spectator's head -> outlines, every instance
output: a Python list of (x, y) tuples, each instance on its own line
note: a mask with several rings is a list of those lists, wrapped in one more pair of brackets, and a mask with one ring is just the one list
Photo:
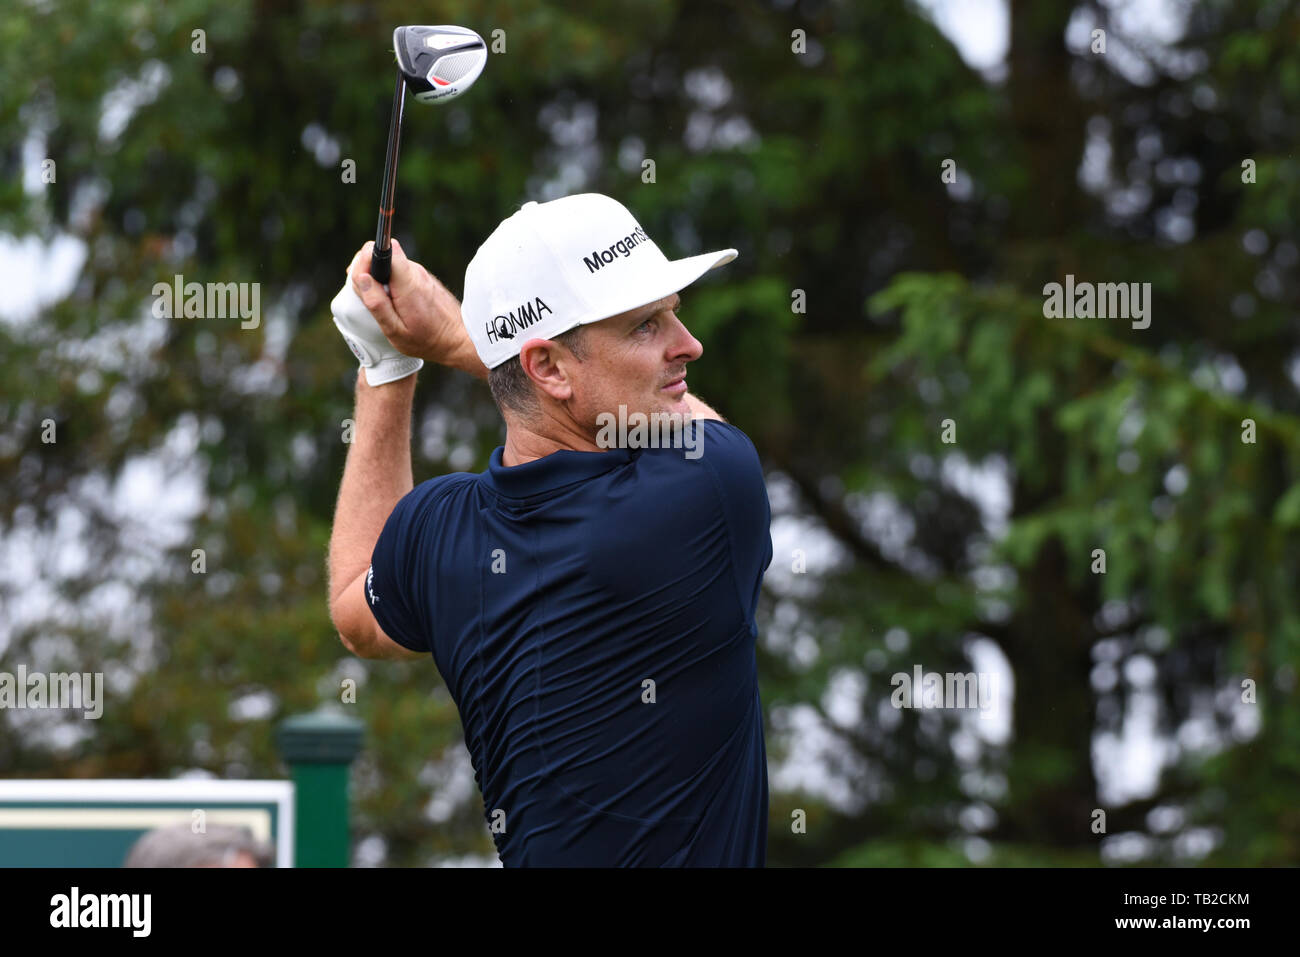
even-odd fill
[(195, 833), (189, 825), (178, 825), (153, 830), (141, 836), (132, 847), (123, 866), (133, 868), (244, 867), (271, 867), (274, 854), (269, 847), (255, 840), (248, 828), (216, 825), (210, 826), (202, 833)]

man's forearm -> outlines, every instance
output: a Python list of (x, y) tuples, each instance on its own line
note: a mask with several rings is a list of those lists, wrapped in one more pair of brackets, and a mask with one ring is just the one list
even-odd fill
[(467, 333), (465, 333), (464, 345), (455, 358), (446, 364), (450, 367), (460, 369), (481, 380), (487, 381), (489, 371), (479, 357)]
[(431, 277), (435, 286), (434, 300), (439, 308), (456, 317), (453, 327), (457, 331), (459, 341), (447, 360), (443, 362), (446, 366), (464, 371), (478, 379), (484, 380), (488, 378), (488, 370), (479, 357), (463, 321), (459, 300), (435, 277)]
[(331, 607), (341, 591), (354, 581), (368, 566), (375, 545), (388, 517), (401, 498), (413, 488), (411, 457), (411, 415), (416, 376), (412, 375), (378, 387), (370, 387), (359, 372), (356, 390), (353, 439), (348, 452), (334, 518), (329, 551), (329, 588)]
[(697, 397), (688, 392), (684, 396), (684, 400), (689, 407), (693, 418), (700, 419), (714, 419), (726, 422), (725, 418)]

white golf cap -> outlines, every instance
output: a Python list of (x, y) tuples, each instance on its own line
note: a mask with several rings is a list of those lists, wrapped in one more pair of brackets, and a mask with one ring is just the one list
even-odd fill
[(729, 248), (670, 262), (622, 204), (601, 194), (585, 192), (544, 203), (530, 202), (502, 222), (480, 247), (466, 269), (462, 316), (480, 358), (489, 370), (518, 355), (523, 344), (533, 338), (551, 339), (579, 325), (596, 322), (662, 299), (687, 286), (709, 270), (735, 260), (738, 251)]

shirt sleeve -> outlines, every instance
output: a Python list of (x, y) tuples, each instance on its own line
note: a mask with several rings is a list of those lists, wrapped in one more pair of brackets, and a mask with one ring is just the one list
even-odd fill
[(771, 512), (760, 458), (750, 438), (738, 427), (719, 420), (705, 420), (700, 459), (710, 471), (721, 494), (722, 506), (732, 546), (732, 559), (741, 600), (751, 615), (755, 612), (763, 576), (773, 556), (770, 532)]
[(404, 496), (390, 514), (375, 546), (366, 581), (366, 597), (372, 613), (382, 629), (392, 640), (412, 651), (430, 653), (431, 643), (426, 612), (428, 582), (425, 573), (427, 552), (421, 545), (426, 500), (425, 489), (421, 485)]

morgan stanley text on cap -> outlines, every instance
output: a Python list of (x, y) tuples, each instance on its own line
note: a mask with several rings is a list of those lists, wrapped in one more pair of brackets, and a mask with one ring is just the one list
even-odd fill
[(479, 248), (466, 270), (462, 316), (481, 361), (491, 370), (519, 354), (524, 343), (533, 338), (551, 339), (581, 324), (593, 323), (654, 302), (691, 284), (710, 269), (729, 263), (738, 253), (732, 248), (669, 261), (622, 204), (604, 195), (586, 192), (543, 203), (529, 202), (502, 222)]

